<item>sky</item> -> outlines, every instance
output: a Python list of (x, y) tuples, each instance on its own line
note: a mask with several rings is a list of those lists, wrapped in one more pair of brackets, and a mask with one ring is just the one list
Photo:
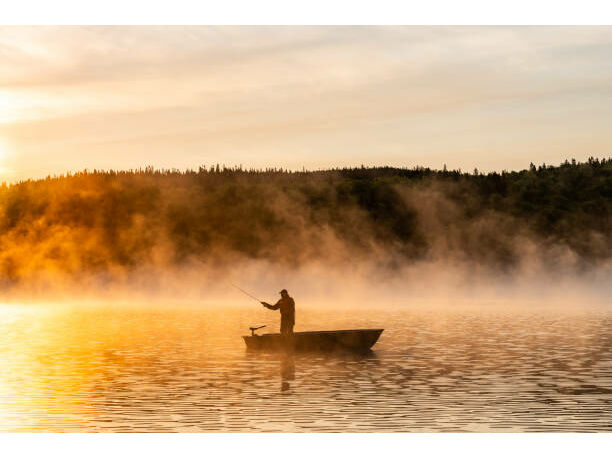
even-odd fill
[(554, 164), (573, 158), (612, 156), (612, 27), (466, 27), (345, 27), (26, 27), (0, 27), (0, 181), (12, 181), (87, 169), (125, 169), (149, 166), (182, 169), (214, 164), (307, 169), (368, 165), (449, 167), (480, 171), (525, 169), (530, 162)]

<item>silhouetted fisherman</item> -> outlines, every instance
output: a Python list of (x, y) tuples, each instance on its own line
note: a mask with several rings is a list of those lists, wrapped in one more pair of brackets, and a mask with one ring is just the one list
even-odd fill
[(281, 326), (280, 330), (281, 334), (286, 335), (293, 334), (293, 329), (295, 322), (295, 302), (289, 295), (286, 289), (280, 290), (281, 298), (273, 305), (265, 302), (261, 302), (262, 305), (267, 308), (272, 310), (276, 310), (280, 309), (281, 319)]

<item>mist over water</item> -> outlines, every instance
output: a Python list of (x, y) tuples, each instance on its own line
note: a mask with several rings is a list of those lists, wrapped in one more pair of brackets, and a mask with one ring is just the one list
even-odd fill
[(260, 171), (215, 168), (184, 172), (170, 171), (91, 172), (22, 183), (0, 187), (0, 279), (6, 299), (25, 297), (52, 299), (73, 295), (99, 297), (114, 292), (120, 297), (131, 294), (219, 299), (228, 280), (277, 291), (279, 282), (305, 293), (325, 291), (339, 281), (354, 290), (390, 287), (398, 294), (421, 290), (461, 295), (474, 289), (520, 290), (529, 283), (535, 290), (584, 283), (588, 292), (612, 272), (612, 244), (610, 224), (612, 161), (590, 159), (588, 163), (565, 163), (557, 167), (542, 166), (518, 172), (485, 174), (423, 169), (362, 168), (314, 172)]

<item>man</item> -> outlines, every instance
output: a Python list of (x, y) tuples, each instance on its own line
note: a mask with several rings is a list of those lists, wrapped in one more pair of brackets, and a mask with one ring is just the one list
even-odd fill
[(281, 297), (273, 306), (265, 302), (261, 302), (263, 306), (274, 311), (280, 309), (281, 319), (281, 328), (280, 330), (282, 335), (289, 335), (293, 334), (293, 329), (295, 321), (295, 302), (289, 295), (286, 289), (280, 291)]

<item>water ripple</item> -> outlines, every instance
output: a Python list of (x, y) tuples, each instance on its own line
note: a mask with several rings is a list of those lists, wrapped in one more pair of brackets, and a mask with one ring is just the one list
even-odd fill
[[(251, 325), (270, 318), (250, 309), (223, 309), (120, 307), (94, 308), (11, 308), (0, 313), (0, 429), (4, 431), (220, 432), (229, 431), (281, 432), (345, 432), (517, 431), (526, 432), (569, 431), (612, 431), (612, 314), (599, 311), (564, 313), (523, 311), (503, 313), (488, 310), (456, 311), (358, 311), (351, 313), (351, 327), (386, 327), (374, 351), (364, 356), (347, 355), (260, 353), (246, 352), (239, 335)], [(346, 317), (328, 312), (301, 310), (302, 328), (347, 328)]]

